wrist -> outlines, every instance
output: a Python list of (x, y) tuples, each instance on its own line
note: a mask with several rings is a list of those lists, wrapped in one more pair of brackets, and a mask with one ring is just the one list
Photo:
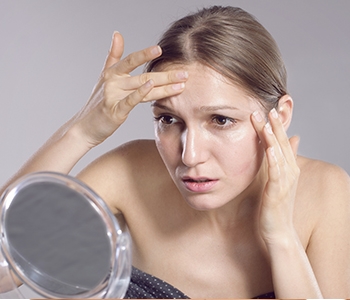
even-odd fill
[(291, 230), (290, 232), (281, 233), (280, 235), (272, 237), (266, 238), (264, 240), (265, 243), (269, 253), (276, 251), (283, 251), (281, 252), (291, 251), (296, 249), (300, 249), (301, 246), (302, 248), (301, 242), (298, 235), (295, 230)]
[(316, 278), (305, 250), (296, 232), (295, 231), (278, 238), (267, 241), (265, 241), (270, 261), (273, 281), (275, 293), (277, 298), (292, 299), (306, 298), (311, 299), (323, 298)]
[(88, 140), (86, 134), (79, 124), (75, 124), (72, 126), (63, 133), (61, 139), (67, 140), (65, 141), (74, 147), (74, 148), (80, 151), (84, 154), (88, 152), (90, 150), (96, 146)]
[(58, 130), (46, 143), (39, 151), (40, 157), (53, 169), (59, 168), (59, 171), (65, 173), (69, 173), (70, 171), (83, 156), (92, 148), (90, 144), (85, 140), (79, 129), (75, 126), (70, 126), (66, 124)]

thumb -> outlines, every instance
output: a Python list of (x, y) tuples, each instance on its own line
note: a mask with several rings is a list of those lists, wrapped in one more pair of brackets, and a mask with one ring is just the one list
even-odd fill
[(123, 54), (124, 48), (124, 41), (123, 37), (119, 32), (115, 31), (113, 34), (113, 36), (110, 49), (104, 65), (103, 70), (104, 70), (110, 67), (116, 63), (120, 60)]

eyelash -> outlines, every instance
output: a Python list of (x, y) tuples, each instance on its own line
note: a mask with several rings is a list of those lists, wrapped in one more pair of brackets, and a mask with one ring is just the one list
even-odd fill
[(166, 118), (172, 118), (170, 119), (175, 120), (177, 119), (169, 115), (160, 115), (156, 117), (154, 117), (154, 119), (155, 121), (160, 122), (164, 125), (170, 125), (174, 123), (170, 123), (170, 124), (164, 122), (163, 120)]
[[(211, 117), (211, 121), (213, 122), (215, 127), (221, 130), (225, 129), (230, 128), (236, 124), (238, 122), (235, 119), (221, 115), (215, 115)], [(154, 119), (156, 122), (160, 122), (163, 124), (161, 125), (168, 126), (173, 125), (177, 120), (176, 118), (170, 115), (161, 115), (154, 117)], [(168, 123), (163, 121), (166, 117), (172, 120)], [(220, 125), (218, 121), (219, 119), (224, 120), (224, 124)]]
[[(237, 123), (237, 120), (236, 120), (232, 118), (221, 115), (216, 115), (212, 117), (212, 120), (215, 124), (216, 122), (215, 126), (220, 129), (224, 129), (229, 128)], [(225, 124), (221, 125), (217, 123), (218, 119), (223, 119), (225, 120)]]

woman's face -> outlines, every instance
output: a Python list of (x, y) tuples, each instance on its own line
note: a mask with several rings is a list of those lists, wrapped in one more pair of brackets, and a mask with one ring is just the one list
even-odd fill
[(260, 168), (264, 154), (262, 146), (250, 120), (252, 113), (257, 110), (263, 113), (261, 105), (247, 96), (243, 90), (227, 82), (220, 74), (209, 68), (199, 64), (192, 64), (185, 67), (189, 74), (184, 92), (179, 95), (157, 101), (152, 104), (153, 112), (155, 119), (155, 130), (156, 144), (160, 154), (172, 178), (185, 200), (194, 208), (200, 210), (208, 210), (218, 208), (239, 196), (249, 187), (254, 180)]

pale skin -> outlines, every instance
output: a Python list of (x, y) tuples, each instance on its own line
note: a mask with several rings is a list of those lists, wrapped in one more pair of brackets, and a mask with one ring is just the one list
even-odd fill
[(286, 131), (292, 119), (293, 101), (289, 95), (282, 96), (275, 111), (266, 112), (257, 101), (246, 94), (243, 89), (228, 82), (218, 72), (199, 64), (168, 66), (156, 72), (133, 77), (129, 75), (132, 70), (161, 54), (159, 47), (151, 47), (122, 58), (123, 38), (116, 32), (100, 79), (87, 105), (45, 144), (10, 181), (27, 173), (44, 170), (68, 173), (82, 156), (95, 146), (101, 143), (118, 129), (134, 106), (139, 103), (152, 101), (152, 110), (155, 117), (155, 140), (134, 141), (110, 151), (83, 170), (78, 177), (100, 194), (114, 213), (123, 213), (133, 238), (133, 265), (166, 281), (192, 298), (251, 298), (274, 290), (277, 298), (350, 298), (350, 234), (348, 228), (350, 224), (350, 183), (348, 175), (338, 167), (296, 155), (300, 138), (294, 137), (288, 139)]

